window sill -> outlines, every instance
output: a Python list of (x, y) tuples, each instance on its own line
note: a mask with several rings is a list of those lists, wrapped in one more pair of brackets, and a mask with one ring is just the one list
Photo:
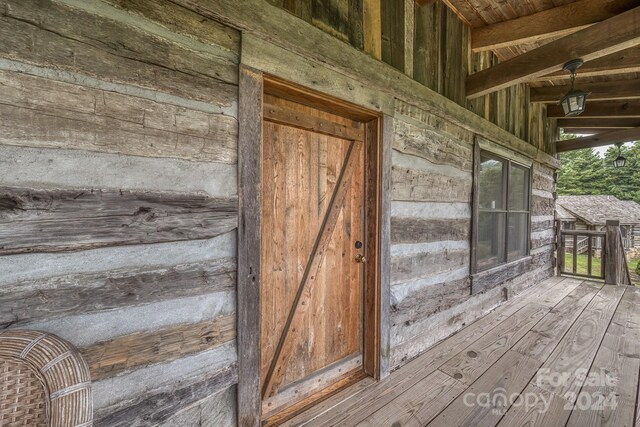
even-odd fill
[(471, 296), (496, 287), (508, 280), (518, 276), (526, 272), (531, 264), (532, 256), (528, 256), (523, 258), (500, 265), (471, 275)]

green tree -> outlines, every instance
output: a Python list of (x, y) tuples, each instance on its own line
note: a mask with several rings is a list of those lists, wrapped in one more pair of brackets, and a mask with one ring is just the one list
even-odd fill
[(565, 152), (560, 155), (561, 165), (558, 178), (557, 192), (561, 195), (593, 195), (606, 194), (606, 187), (605, 180), (606, 172), (603, 160), (596, 154), (592, 148)]
[(633, 200), (640, 203), (640, 144), (633, 143), (622, 146), (620, 152), (627, 160), (625, 167), (621, 168), (615, 168), (613, 162), (619, 152), (617, 147), (610, 147), (605, 154), (604, 158), (600, 158), (594, 150), (590, 148), (561, 153), (560, 158), (562, 166), (559, 172), (557, 190), (559, 195), (613, 195), (622, 200)]

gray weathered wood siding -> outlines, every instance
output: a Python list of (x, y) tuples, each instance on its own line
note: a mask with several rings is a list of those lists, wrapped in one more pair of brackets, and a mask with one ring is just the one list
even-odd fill
[(470, 242), (473, 150), (474, 134), (455, 125), (430, 115), (411, 105), (396, 101), (396, 114), (394, 122), (391, 249), (391, 366), (395, 368), (494, 308), (505, 300), (505, 288), (510, 297), (553, 274), (552, 261), (554, 234), (554, 195), (555, 187), (553, 169), (535, 162), (532, 169), (531, 246), (531, 261), (524, 265), (524, 273), (500, 283), (492, 283), (491, 288), (477, 295), (471, 295), (470, 266)]
[[(58, 334), (78, 346), (89, 363), (93, 381), (97, 426), (231, 426), (236, 424), (237, 355), (236, 328), (238, 169), (238, 70), (241, 50), (251, 56), (250, 66), (379, 112), (393, 128), (391, 229), (383, 238), (391, 240), (391, 366), (395, 368), (501, 303), (507, 295), (511, 296), (552, 274), (554, 170), (534, 162), (532, 209), (532, 260), (524, 274), (472, 296), (469, 272), (474, 131), (524, 155), (554, 164), (543, 151), (544, 129), (528, 132), (530, 144), (525, 142), (527, 113), (519, 111), (501, 119), (487, 100), (479, 113), (514, 134), (492, 125), (466, 109), (463, 86), (466, 61), (467, 47), (456, 44), (456, 37), (468, 37), (468, 32), (442, 4), (415, 12), (416, 25), (431, 20), (448, 23), (433, 34), (417, 34), (414, 48), (393, 38), (413, 27), (414, 16), (393, 14), (407, 26), (401, 31), (385, 20), (385, 59), (404, 68), (403, 73), (348, 46), (363, 50), (362, 1), (268, 0), (293, 12), (299, 19), (260, 0), (0, 0), (0, 273), (0, 328), (37, 328)], [(416, 50), (434, 37), (447, 53)], [(405, 12), (412, 10), (413, 1), (386, 2), (385, 9), (402, 2)], [(513, 89), (515, 96), (504, 106), (517, 104), (522, 89)], [(428, 69), (437, 74), (419, 77)]]
[[(549, 153), (555, 153), (553, 141), (555, 129), (553, 124), (546, 116), (546, 106), (539, 103), (533, 104), (529, 102), (529, 87), (523, 83), (471, 100), (466, 99), (466, 74), (483, 70), (497, 63), (497, 57), (491, 52), (473, 53), (470, 48), (471, 29), (442, 1), (426, 2), (422, 5), (412, 1), (402, 0), (376, 0), (369, 3), (373, 7), (380, 8), (381, 60), (410, 76), (418, 82), (464, 107), (520, 138)], [(363, 44), (363, 1), (317, 0), (268, 0), (271, 4), (284, 9), (339, 39), (361, 50), (367, 48)]]
[[(235, 426), (236, 336), (235, 323), (237, 197), (237, 79), (240, 33), (167, 2), (119, 2), (135, 10), (128, 12), (101, 1), (1, 0), (0, 5), (0, 301), (0, 328), (31, 328), (53, 332), (79, 346), (89, 364), (92, 375), (97, 426), (194, 425)], [(150, 19), (135, 14), (140, 6)]]

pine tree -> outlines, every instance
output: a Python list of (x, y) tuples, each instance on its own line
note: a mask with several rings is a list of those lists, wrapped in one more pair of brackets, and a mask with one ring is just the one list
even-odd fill
[(561, 153), (560, 158), (562, 166), (559, 172), (557, 190), (559, 195), (613, 195), (622, 200), (633, 200), (640, 203), (640, 144), (635, 143), (622, 146), (620, 152), (628, 160), (623, 168), (616, 168), (613, 163), (619, 152), (617, 147), (610, 147), (605, 154), (604, 158), (600, 158), (593, 149), (589, 148)]

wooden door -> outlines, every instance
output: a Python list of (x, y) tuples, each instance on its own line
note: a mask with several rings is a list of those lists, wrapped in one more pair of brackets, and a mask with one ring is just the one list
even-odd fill
[(365, 126), (361, 122), (270, 95), (265, 95), (263, 112), (261, 288), (261, 378), (263, 418), (267, 418), (292, 405), (321, 395), (323, 391), (363, 372), (364, 333), (364, 292), (365, 220)]

